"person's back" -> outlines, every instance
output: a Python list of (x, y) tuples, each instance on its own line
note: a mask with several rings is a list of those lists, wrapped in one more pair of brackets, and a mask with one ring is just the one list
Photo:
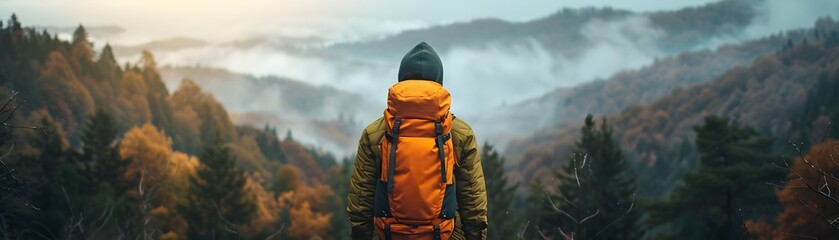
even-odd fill
[(360, 139), (348, 197), (348, 210), (353, 239), (371, 239), (375, 237), (389, 239), (485, 239), (487, 224), (485, 183), (475, 136), (469, 125), (449, 112), (450, 97), (446, 89), (442, 87), (443, 74), (441, 61), (432, 48), (424, 43), (420, 43), (405, 55), (400, 66), (398, 83), (389, 90), (388, 107), (384, 112), (385, 116), (373, 122), (364, 129)]

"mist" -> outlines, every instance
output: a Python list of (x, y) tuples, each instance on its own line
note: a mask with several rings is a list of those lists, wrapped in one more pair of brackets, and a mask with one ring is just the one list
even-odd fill
[[(349, 94), (355, 94), (371, 107), (321, 110), (323, 116), (291, 112), (279, 120), (275, 117), (282, 111), (275, 101), (253, 101), (246, 104), (236, 100), (246, 96), (255, 96), (262, 99), (272, 99), (277, 92), (245, 87), (236, 92), (224, 87), (207, 87), (209, 91), (218, 97), (234, 116), (268, 116), (266, 122), (279, 123), (278, 129), (304, 129), (304, 135), (312, 132), (314, 137), (304, 140), (317, 146), (330, 141), (328, 149), (349, 155), (354, 149), (351, 142), (346, 146), (341, 146), (345, 141), (331, 141), (324, 135), (316, 135), (316, 126), (300, 124), (307, 121), (330, 121), (342, 114), (364, 124), (378, 118), (385, 106), (387, 88), (396, 82), (399, 59), (371, 60), (363, 56), (345, 55), (328, 51), (332, 44), (380, 39), (402, 31), (488, 16), (498, 16), (515, 21), (524, 21), (540, 17), (556, 11), (562, 6), (546, 3), (541, 9), (525, 11), (520, 9), (505, 13), (495, 8), (464, 16), (452, 14), (465, 6), (455, 4), (439, 13), (413, 18), (397, 17), (399, 11), (390, 12), (373, 3), (374, 8), (341, 13), (331, 8), (318, 9), (323, 5), (298, 7), (310, 10), (316, 9), (321, 13), (310, 16), (292, 11), (281, 17), (269, 10), (248, 8), (254, 12), (247, 16), (240, 13), (226, 13), (222, 7), (211, 12), (236, 19), (222, 22), (198, 18), (173, 23), (176, 27), (166, 29), (160, 19), (146, 19), (152, 24), (144, 24), (136, 19), (115, 24), (128, 26), (125, 32), (92, 37), (99, 47), (108, 42), (118, 47), (129, 47), (150, 41), (181, 36), (205, 41), (205, 45), (156, 51), (152, 50), (159, 64), (177, 66), (200, 66), (225, 69), (255, 77), (277, 76), (298, 81), (317, 87), (330, 87)], [(666, 34), (654, 26), (645, 15), (641, 14), (607, 21), (594, 19), (584, 24), (578, 30), (587, 46), (574, 55), (549, 50), (535, 39), (525, 39), (512, 42), (491, 42), (478, 46), (459, 45), (440, 52), (445, 71), (445, 85), (453, 95), (452, 112), (468, 121), (473, 118), (478, 137), (495, 136), (501, 131), (493, 121), (478, 121), (489, 113), (504, 112), (506, 107), (541, 96), (558, 88), (569, 87), (606, 78), (620, 71), (634, 69), (648, 65), (658, 58), (668, 57), (677, 53), (664, 51), (659, 44)], [(816, 19), (823, 16), (835, 16), (839, 11), (839, 3), (825, 0), (805, 1), (768, 0), (757, 3), (757, 15), (749, 26), (731, 35), (708, 37), (693, 49), (715, 48), (725, 44), (734, 43), (800, 27), (811, 26)], [(118, 55), (121, 62), (136, 62), (137, 55)], [(167, 10), (161, 19), (171, 19), (183, 12)], [(661, 10), (641, 4), (630, 8), (637, 11)], [(238, 123), (258, 124), (253, 117), (238, 117)], [(169, 90), (174, 92), (180, 79), (165, 79), (171, 84)], [(535, 129), (543, 127), (550, 121), (541, 121), (530, 126)], [(356, 140), (362, 126), (347, 138)], [(603, 4), (627, 8), (623, 2)], [(492, 139), (503, 146), (504, 139)], [(93, 23), (104, 23), (102, 19), (93, 19)], [(438, 5), (432, 4), (423, 8), (432, 9)], [(676, 9), (686, 5), (666, 6)], [(69, 37), (68, 33), (61, 33), (60, 37)], [(414, 46), (405, 46), (406, 51)]]

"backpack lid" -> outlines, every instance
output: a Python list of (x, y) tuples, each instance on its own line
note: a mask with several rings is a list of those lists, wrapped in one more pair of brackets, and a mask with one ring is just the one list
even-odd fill
[(388, 98), (388, 108), (384, 111), (393, 117), (407, 119), (420, 119), (434, 121), (442, 121), (447, 118), (450, 109), (451, 101), (450, 93), (439, 83), (425, 80), (407, 80), (396, 83), (389, 89)]
[(429, 137), (433, 137), (436, 135), (434, 122), (441, 122), (443, 133), (447, 133), (451, 131), (451, 122), (453, 118), (449, 110), (451, 99), (449, 92), (438, 83), (424, 80), (408, 80), (397, 83), (389, 89), (388, 100), (388, 108), (384, 111), (384, 115), (388, 132), (391, 132), (396, 120), (401, 118), (401, 123), (399, 127), (399, 136)]

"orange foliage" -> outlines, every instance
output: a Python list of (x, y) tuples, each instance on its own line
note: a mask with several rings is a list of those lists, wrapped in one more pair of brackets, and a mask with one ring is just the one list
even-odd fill
[[(222, 142), (228, 142), (234, 139), (236, 135), (235, 128), (226, 111), (222, 105), (217, 101), (213, 95), (203, 92), (196, 83), (189, 79), (184, 79), (178, 89), (173, 93), (169, 99), (170, 106), (173, 112), (177, 112), (191, 108), (202, 121), (199, 123), (201, 138), (203, 141), (214, 140), (216, 136), (216, 130), (219, 134)], [(194, 122), (189, 124), (195, 124)]]
[(325, 179), (325, 175), (323, 171), (317, 163), (313, 156), (305, 149), (305, 147), (294, 141), (287, 139), (281, 142), (281, 148), (286, 156), (286, 159), (288, 163), (301, 169), (304, 176), (304, 181), (308, 179)]
[(263, 185), (264, 181), (259, 173), (248, 176), (245, 186), (246, 191), (254, 195), (256, 204), (256, 213), (250, 224), (246, 227), (246, 231), (255, 233), (271, 229), (277, 227), (277, 218), (280, 211), (279, 200), (275, 198), (273, 193), (266, 190)]
[(68, 62), (62, 53), (55, 51), (48, 55), (45, 66), (40, 69), (38, 85), (44, 98), (44, 104), (49, 110), (51, 114), (63, 124), (64, 129), (70, 132), (75, 132), (79, 125), (87, 115), (91, 113), (94, 107), (94, 103), (93, 99), (88, 91), (68, 64)]
[(121, 85), (116, 102), (117, 107), (119, 111), (116, 112), (118, 121), (116, 122), (123, 122), (128, 124), (128, 126), (133, 126), (145, 123), (151, 121), (152, 117), (149, 102), (145, 96), (146, 92), (146, 86), (141, 75), (132, 71), (124, 72), (121, 82)]
[(330, 227), (329, 223), (333, 213), (324, 205), (327, 199), (334, 194), (330, 187), (322, 184), (317, 181), (313, 181), (312, 186), (308, 186), (300, 184), (292, 191), (281, 193), (278, 199), (279, 208), (283, 211), (287, 211), (290, 221), (290, 226), (286, 226), (288, 230), (288, 235), (293, 239), (309, 239), (315, 237), (324, 237)]
[[(839, 190), (839, 182), (834, 181), (819, 174), (800, 158), (794, 161), (793, 169), (798, 175), (790, 171), (788, 176), (790, 180), (784, 188), (777, 193), (779, 201), (785, 208), (783, 212), (779, 214), (777, 221), (779, 225), (777, 229), (781, 232), (817, 237), (819, 239), (832, 239), (839, 233), (835, 228), (831, 230), (828, 221), (809, 208), (814, 209), (828, 218), (833, 219), (839, 217), (839, 204), (811, 190), (801, 187), (807, 187), (803, 181), (794, 179), (802, 178), (814, 188), (818, 189), (826, 184), (832, 193)], [(813, 147), (804, 158), (817, 168), (821, 168), (831, 176), (839, 176), (839, 142), (832, 140)]]
[(321, 234), (325, 234), (329, 229), (329, 221), (333, 213), (321, 213), (312, 211), (310, 204), (308, 202), (304, 202), (298, 207), (290, 209), (290, 216), (292, 220), (291, 226), (289, 228), (289, 235), (294, 239), (310, 239)]
[(177, 136), (174, 143), (181, 148), (179, 149), (185, 149), (189, 151), (197, 151), (201, 146), (201, 130), (200, 128), (203, 122), (195, 111), (190, 106), (186, 106), (173, 112), (173, 117), (172, 121), (173, 127), (173, 136)]
[(775, 227), (768, 223), (767, 223), (765, 219), (761, 218), (756, 221), (752, 220), (748, 220), (745, 222), (745, 226), (749, 233), (758, 240), (784, 239), (784, 237)]
[(172, 152), (172, 140), (152, 125), (147, 123), (140, 127), (133, 128), (125, 133), (121, 142), (119, 152), (121, 157), (132, 160), (123, 176), (127, 180), (141, 180), (145, 195), (140, 195), (139, 186), (126, 193), (134, 199), (142, 202), (145, 197), (153, 209), (151, 215), (153, 220), (152, 224), (165, 232), (175, 232), (181, 235), (186, 231), (186, 223), (177, 213), (177, 207), (179, 199), (185, 199), (185, 194), (188, 189), (190, 176), (194, 175), (196, 169), (200, 164), (197, 158), (178, 152)]

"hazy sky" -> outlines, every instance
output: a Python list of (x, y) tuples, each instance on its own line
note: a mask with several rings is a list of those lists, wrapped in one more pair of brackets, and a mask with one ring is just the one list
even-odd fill
[(231, 40), (242, 34), (250, 35), (255, 34), (304, 36), (317, 35), (339, 39), (356, 39), (361, 37), (391, 33), (405, 29), (478, 18), (493, 17), (514, 21), (522, 21), (546, 16), (564, 7), (603, 6), (640, 11), (666, 10), (714, 2), (707, 0), (661, 1), (655, 0), (545, 0), (513, 1), (492, 1), (472, 0), (450, 1), (441, 0), (419, 1), (399, 1), (379, 0), (357, 1), (333, 1), (249, 0), (229, 1), (207, 0), (143, 0), (2, 0), (0, 4), (0, 15), (5, 20), (14, 11), (20, 16), (25, 25), (52, 26), (74, 26), (80, 23), (87, 25), (118, 25), (126, 28), (127, 32), (123, 39), (127, 43), (136, 43), (162, 37), (185, 36), (222, 41)]

